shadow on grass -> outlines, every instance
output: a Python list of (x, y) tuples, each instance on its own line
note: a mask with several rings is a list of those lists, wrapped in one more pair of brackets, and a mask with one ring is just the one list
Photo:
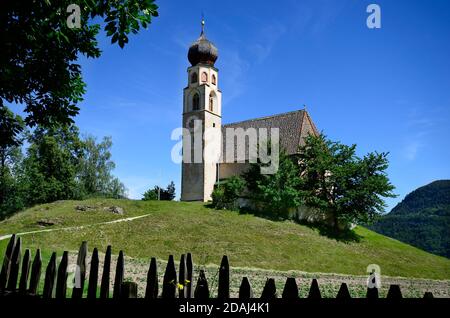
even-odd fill
[(286, 219), (281, 216), (268, 211), (257, 211), (247, 208), (241, 208), (238, 212), (241, 214), (250, 214), (255, 216), (273, 221), (285, 221)]
[(355, 242), (360, 242), (363, 237), (357, 234), (354, 230), (346, 229), (338, 231), (334, 228), (320, 223), (308, 223), (304, 221), (296, 221), (296, 223), (300, 224), (316, 231), (321, 235), (337, 241), (346, 243)]
[[(311, 223), (294, 219), (289, 219), (296, 223), (307, 227), (318, 232), (322, 236), (341, 242), (347, 243), (354, 242), (360, 242), (363, 236), (356, 234), (352, 229), (346, 229), (338, 231), (334, 228), (325, 224), (319, 223)], [(285, 221), (287, 220), (284, 216), (277, 215), (270, 211), (257, 211), (247, 208), (243, 208), (239, 209), (234, 210), (242, 215), (249, 214), (258, 217), (277, 222)], [(204, 206), (217, 211), (222, 211), (214, 207), (212, 203), (209, 203)]]

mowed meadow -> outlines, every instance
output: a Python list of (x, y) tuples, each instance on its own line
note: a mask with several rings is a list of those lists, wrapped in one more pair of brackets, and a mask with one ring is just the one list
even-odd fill
[[(46, 231), (21, 235), (24, 248), (41, 249), (45, 255), (51, 251), (57, 251), (59, 256), (65, 250), (76, 252), (82, 241), (87, 241), (89, 249), (96, 247), (101, 251), (105, 251), (108, 245), (112, 245), (114, 255), (122, 249), (127, 257), (145, 262), (152, 256), (165, 261), (170, 253), (177, 259), (181, 254), (192, 253), (196, 264), (202, 266), (218, 265), (223, 255), (228, 255), (231, 267), (277, 271), (298, 271), (312, 273), (331, 273), (364, 276), (369, 263), (381, 266), (382, 276), (450, 280), (450, 260), (426, 252), (358, 226), (354, 231), (354, 240), (338, 240), (323, 235), (316, 229), (289, 221), (274, 221), (248, 214), (223, 210), (215, 210), (202, 203), (100, 199), (91, 199), (82, 201), (62, 201), (36, 206), (0, 222), (0, 237), (14, 233)], [(2, 259), (8, 239), (4, 238), (0, 243), (0, 250)], [(121, 207), (123, 214), (112, 213), (110, 207)]]

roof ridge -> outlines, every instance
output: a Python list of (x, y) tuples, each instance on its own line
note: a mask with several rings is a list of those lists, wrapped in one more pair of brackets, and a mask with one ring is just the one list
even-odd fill
[(256, 121), (263, 120), (276, 117), (279, 117), (291, 114), (302, 112), (306, 112), (306, 110), (304, 109), (298, 109), (298, 110), (281, 113), (272, 115), (254, 118), (246, 120), (239, 121), (225, 124), (221, 126), (223, 126), (232, 125), (241, 123), (246, 122)]

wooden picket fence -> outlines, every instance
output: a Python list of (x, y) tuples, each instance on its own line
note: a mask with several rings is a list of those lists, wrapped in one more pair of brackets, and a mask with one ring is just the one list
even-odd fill
[[(68, 270), (69, 260), (67, 251), (64, 252), (58, 266), (56, 252), (53, 252), (45, 271), (44, 285), (42, 294), (38, 295), (38, 288), (40, 280), (42, 267), (41, 251), (38, 249), (32, 262), (30, 250), (26, 249), (22, 260), (22, 239), (13, 235), (10, 240), (6, 250), (0, 275), (0, 297), (9, 296), (51, 298), (63, 299), (69, 297), (67, 293)], [(195, 288), (193, 288), (193, 264), (192, 257), (190, 253), (181, 256), (177, 278), (174, 257), (170, 255), (163, 279), (161, 296), (159, 296), (157, 265), (156, 258), (151, 258), (147, 279), (145, 294), (145, 298), (149, 299), (162, 298), (166, 299), (183, 298), (189, 298), (206, 299), (210, 298), (210, 291), (204, 271), (200, 270)], [(92, 252), (87, 290), (87, 294), (83, 296), (87, 266), (87, 242), (82, 242), (77, 258), (77, 276), (78, 283), (72, 289), (71, 298), (79, 299), (84, 297), (91, 298), (97, 298), (99, 267), (99, 257), (97, 247)], [(113, 299), (137, 298), (137, 283), (124, 281), (124, 254), (121, 250), (117, 260), (112, 295)], [(230, 270), (227, 256), (223, 256), (219, 270), (217, 299), (230, 299)], [(99, 298), (109, 298), (110, 294), (111, 252), (111, 246), (108, 246), (105, 253), (100, 288)], [(285, 299), (298, 299), (299, 291), (295, 278), (287, 278), (281, 297)], [(275, 280), (268, 277), (260, 298), (266, 300), (275, 299), (277, 295)], [(244, 299), (258, 298), (253, 293), (248, 277), (243, 277), (239, 290), (239, 299)], [(313, 278), (309, 292), (308, 298), (315, 299), (321, 299), (321, 294), (317, 280)], [(393, 299), (401, 299), (402, 295), (399, 285), (391, 285), (386, 298)], [(346, 283), (342, 283), (336, 297), (338, 299), (350, 299), (351, 297)], [(367, 288), (367, 298), (375, 299), (379, 297), (377, 288)], [(424, 294), (424, 298), (433, 298), (433, 294), (429, 292)]]

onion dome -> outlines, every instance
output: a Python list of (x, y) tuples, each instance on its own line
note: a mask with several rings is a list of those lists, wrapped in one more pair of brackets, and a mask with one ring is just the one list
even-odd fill
[(211, 42), (207, 39), (204, 33), (204, 27), (205, 23), (202, 19), (202, 30), (200, 36), (190, 47), (188, 53), (188, 59), (190, 63), (194, 66), (198, 64), (205, 64), (214, 66), (214, 64), (218, 57), (218, 50), (216, 46)]

